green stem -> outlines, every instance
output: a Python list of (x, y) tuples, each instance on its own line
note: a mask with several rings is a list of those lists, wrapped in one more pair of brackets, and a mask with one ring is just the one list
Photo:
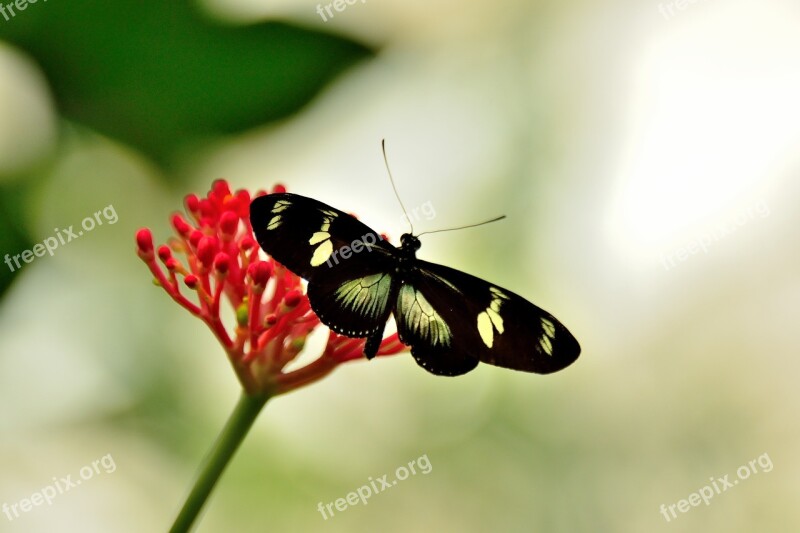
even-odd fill
[(261, 410), (270, 397), (269, 395), (249, 395), (243, 392), (237, 404), (217, 440), (205, 459), (193, 487), (171, 529), (169, 533), (183, 533), (189, 531), (218, 480), (256, 419)]

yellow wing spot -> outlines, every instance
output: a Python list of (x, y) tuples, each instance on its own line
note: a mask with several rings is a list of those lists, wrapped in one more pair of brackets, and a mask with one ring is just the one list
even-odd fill
[[(503, 321), (502, 317), (495, 310), (490, 308), (486, 312), (495, 328), (498, 332), (498, 334), (502, 334), (504, 332)], [(499, 312), (499, 305), (498, 310)]]
[(478, 316), (477, 321), (477, 325), (480, 336), (484, 343), (489, 348), (491, 348), (493, 344), (493, 330), (491, 320), (486, 312), (481, 312)]
[(273, 213), (279, 213), (283, 211), (288, 208), (291, 204), (291, 202), (287, 200), (280, 200), (275, 203), (275, 205), (271, 211)]
[(329, 232), (331, 221), (339, 214), (329, 210), (320, 210), (324, 215), (320, 230), (312, 234), (309, 240), (310, 245), (318, 245), (314, 252), (310, 261), (310, 265), (316, 267), (328, 261), (333, 252), (333, 247), (329, 237), (331, 237)]
[(326, 240), (330, 239), (330, 234), (326, 231), (322, 231), (318, 232), (315, 232), (309, 240), (309, 244), (312, 245), (317, 244)]
[(495, 330), (498, 336), (504, 332), (504, 327), (503, 320), (500, 314), (500, 310), (503, 302), (510, 298), (499, 289), (495, 287), (490, 287), (490, 291), (492, 298), (488, 307), (478, 315), (477, 324), (479, 334), (484, 343), (488, 348), (492, 348), (494, 339)]
[(542, 336), (540, 340), (540, 345), (543, 351), (548, 355), (552, 355), (553, 346), (552, 345), (551, 337), (547, 336)]
[(330, 240), (324, 240), (315, 250), (312, 257), (310, 261), (311, 266), (319, 266), (324, 263), (329, 259), (332, 254), (333, 250), (332, 244)]
[(550, 320), (546, 318), (542, 318), (541, 321), (542, 326), (546, 335), (551, 338), (555, 338), (555, 328), (554, 324)]
[(555, 339), (555, 327), (552, 321), (546, 318), (541, 318), (541, 324), (544, 332), (539, 341), (542, 350), (548, 355), (552, 355), (553, 349), (552, 341)]
[(277, 228), (281, 223), (281, 215), (274, 215), (270, 220), (267, 226), (267, 230), (272, 230)]

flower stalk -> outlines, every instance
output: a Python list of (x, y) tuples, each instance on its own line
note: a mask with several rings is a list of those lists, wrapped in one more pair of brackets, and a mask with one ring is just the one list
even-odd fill
[(201, 510), (223, 472), (248, 433), (261, 410), (270, 397), (266, 395), (251, 396), (242, 393), (238, 402), (225, 426), (200, 468), (198, 476), (169, 533), (184, 533), (190, 531)]

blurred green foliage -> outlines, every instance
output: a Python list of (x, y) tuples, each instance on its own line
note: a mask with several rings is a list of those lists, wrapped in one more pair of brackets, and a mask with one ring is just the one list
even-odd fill
[[(136, 149), (168, 171), (191, 146), (218, 136), (237, 133), (295, 114), (341, 71), (375, 53), (364, 45), (343, 38), (277, 22), (235, 26), (214, 20), (187, 0), (144, 4), (134, 0), (86, 0), (30, 5), (7, 21), (0, 19), (0, 38), (29, 54), (45, 74), (62, 118), (80, 124)], [(1, 185), (2, 207), (0, 222), (5, 229), (0, 240), (3, 250), (19, 253), (33, 244), (17, 213), (36, 181), (36, 176), (21, 176)], [(0, 268), (0, 294), (4, 294), (15, 274)], [(165, 172), (161, 175), (174, 182), (178, 177), (176, 173)]]

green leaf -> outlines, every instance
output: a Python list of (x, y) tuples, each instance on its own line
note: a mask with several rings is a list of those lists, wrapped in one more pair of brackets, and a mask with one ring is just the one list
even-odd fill
[(332, 78), (354, 63), (373, 54), (367, 47), (342, 38), (274, 22), (235, 27), (215, 21), (186, 0), (142, 3), (136, 0), (90, 0), (45, 2), (41, 0), (16, 13), (6, 21), (0, 15), (0, 38), (15, 44), (34, 57), (49, 79), (62, 115), (141, 150), (160, 163), (169, 165), (183, 146), (219, 135), (235, 133), (291, 115), (311, 100)]

